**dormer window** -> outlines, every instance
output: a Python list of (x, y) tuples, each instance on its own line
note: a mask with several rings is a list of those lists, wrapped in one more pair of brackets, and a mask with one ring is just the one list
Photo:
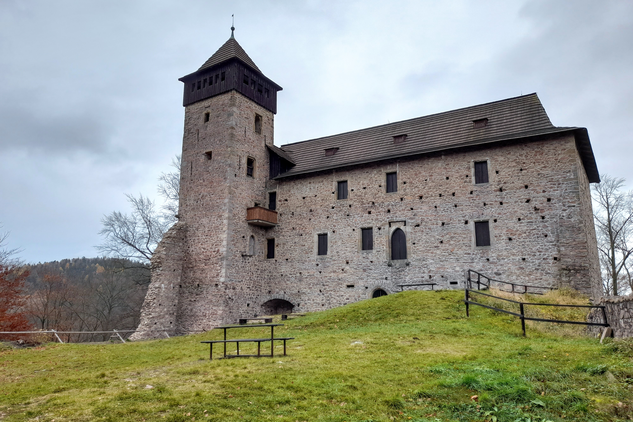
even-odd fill
[(338, 152), (339, 148), (338, 147), (336, 148), (331, 148), (325, 149), (325, 156), (332, 156), (336, 154)]
[(393, 143), (395, 144), (399, 144), (404, 143), (404, 142), (407, 138), (407, 134), (403, 134), (401, 135), (393, 136)]
[(481, 118), (483, 119), (479, 119), (473, 120), (473, 127), (474, 129), (486, 127), (488, 124), (488, 118)]

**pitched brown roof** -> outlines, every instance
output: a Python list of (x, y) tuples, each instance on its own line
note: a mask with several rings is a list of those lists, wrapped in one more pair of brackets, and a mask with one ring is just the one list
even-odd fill
[(239, 44), (233, 36), (232, 36), (197, 70), (199, 71), (211, 67), (233, 58), (237, 58), (255, 70), (262, 73), (245, 51)]
[[(484, 144), (572, 131), (581, 132), (577, 138), (582, 159), (590, 181), (600, 181), (586, 129), (580, 128), (559, 128), (552, 125), (536, 93), (517, 97), (369, 128), (290, 144), (282, 145), (281, 149), (291, 156), (296, 166), (276, 178), (280, 178), (378, 161)], [(474, 122), (487, 119), (485, 126), (476, 128)], [(394, 136), (407, 135), (403, 142), (401, 137), (394, 143)], [(335, 153), (326, 155), (325, 150), (337, 149)]]

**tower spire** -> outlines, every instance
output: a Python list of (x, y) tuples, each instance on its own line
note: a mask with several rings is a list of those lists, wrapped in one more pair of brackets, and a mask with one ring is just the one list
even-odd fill
[(235, 31), (234, 22), (234, 14), (232, 14), (232, 21), (231, 32), (231, 36), (230, 38), (234, 39), (234, 29)]

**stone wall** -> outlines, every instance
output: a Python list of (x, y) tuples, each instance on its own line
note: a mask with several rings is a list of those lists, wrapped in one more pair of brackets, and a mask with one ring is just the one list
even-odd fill
[[(633, 294), (626, 296), (618, 296), (602, 297), (596, 304), (605, 306), (608, 322), (613, 331), (614, 338), (628, 338), (633, 337)], [(598, 309), (594, 309), (589, 315), (588, 322), (604, 322), (602, 311)], [(602, 330), (602, 327), (590, 327), (589, 331), (597, 336)]]
[[(231, 92), (186, 107), (181, 182), (180, 223), (167, 234), (152, 263), (152, 282), (139, 328), (172, 327), (174, 332), (200, 331), (266, 312), (268, 300), (289, 301), (295, 312), (318, 311), (369, 298), (379, 288), (391, 294), (400, 291), (400, 284), (431, 282), (441, 289), (462, 289), (467, 268), (507, 281), (551, 287), (569, 286), (595, 296), (599, 274), (588, 182), (572, 135), (394, 160), (276, 180), (268, 180), (268, 148), (273, 143), (273, 114), (237, 93)], [(268, 206), (268, 193), (277, 192), (278, 226), (269, 229), (247, 224), (246, 209), (255, 205)], [(390, 260), (390, 238), (397, 228), (406, 233), (407, 260)], [(491, 246), (475, 247), (474, 222), (489, 221)], [(474, 162), (488, 161), (489, 183), (474, 184)], [(373, 228), (374, 248), (368, 252), (361, 249), (361, 228)], [(328, 234), (328, 255), (317, 256), (317, 235)], [(386, 173), (397, 172), (398, 192), (386, 193)], [(348, 199), (337, 200), (337, 181), (348, 181)], [(267, 239), (275, 239), (275, 256), (271, 260), (266, 257)], [(253, 178), (246, 174), (247, 158), (256, 159)], [(262, 133), (254, 132), (255, 114), (262, 116)], [(255, 241), (254, 251), (248, 247), (251, 235)]]

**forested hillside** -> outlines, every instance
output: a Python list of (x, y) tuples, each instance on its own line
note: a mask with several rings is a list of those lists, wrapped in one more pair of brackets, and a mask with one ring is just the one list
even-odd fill
[[(81, 331), (120, 330), (136, 328), (149, 279), (149, 267), (133, 261), (107, 258), (74, 258), (31, 265), (27, 265), (22, 268), (29, 273), (24, 284), (24, 291), (26, 302), (23, 310), (35, 329), (49, 329)], [(98, 336), (82, 336), (74, 335), (65, 337), (71, 341), (85, 340), (100, 340)]]

